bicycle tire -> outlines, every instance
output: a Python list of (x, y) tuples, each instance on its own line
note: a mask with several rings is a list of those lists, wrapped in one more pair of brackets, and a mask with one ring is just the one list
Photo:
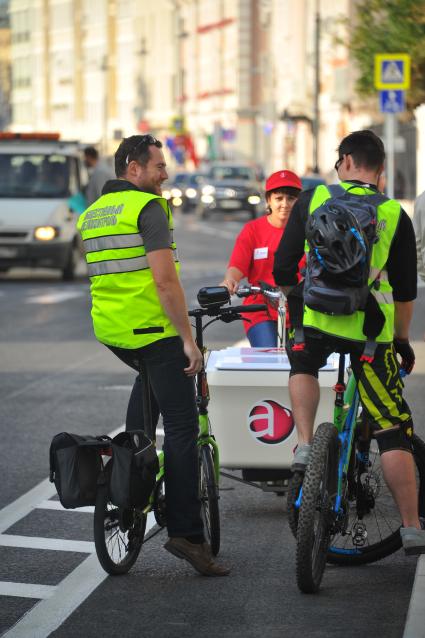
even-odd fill
[(97, 493), (94, 516), (94, 540), (97, 557), (103, 569), (110, 575), (121, 575), (127, 573), (134, 564), (138, 557), (142, 546), (146, 525), (146, 515), (140, 510), (134, 508), (124, 509), (116, 507), (110, 502), (107, 485), (99, 485)]
[[(362, 520), (366, 526), (368, 537), (368, 543), (363, 547), (356, 547), (353, 543), (353, 536), (349, 534), (334, 537), (328, 550), (327, 562), (344, 566), (354, 566), (376, 562), (401, 549), (402, 543), (399, 531), (401, 523), (399, 513), (391, 494), (383, 479), (376, 442), (372, 441), (371, 466), (367, 475), (371, 475), (376, 486), (375, 504), (370, 516), (366, 516)], [(425, 516), (425, 444), (417, 435), (413, 435), (412, 443), (417, 472), (418, 490), (418, 506), (420, 516)], [(352, 529), (357, 520), (354, 501), (353, 511), (348, 514), (353, 514), (353, 519), (349, 521), (348, 529)], [(377, 539), (382, 530), (388, 530), (388, 534)]]
[(299, 508), (295, 507), (295, 502), (297, 501), (304, 477), (304, 473), (299, 472), (295, 472), (291, 478), (288, 485), (287, 504), (287, 508), (288, 524), (293, 535), (296, 539), (298, 526)]
[(201, 503), (201, 511), (204, 524), (204, 529), (207, 540), (211, 547), (211, 553), (215, 556), (219, 553), (220, 545), (220, 532), (219, 499), (219, 492), (216, 480), (212, 452), (209, 445), (201, 445), (199, 452), (199, 491)]
[(313, 440), (310, 459), (306, 469), (303, 484), (303, 495), (298, 520), (296, 556), (296, 567), (297, 585), (303, 593), (316, 593), (320, 586), (326, 564), (326, 559), (332, 524), (332, 512), (333, 500), (336, 492), (339, 438), (335, 426), (331, 423), (322, 423), (318, 427)]

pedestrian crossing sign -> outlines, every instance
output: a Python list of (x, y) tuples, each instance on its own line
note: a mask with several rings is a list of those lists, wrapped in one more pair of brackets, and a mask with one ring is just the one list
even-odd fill
[(375, 88), (382, 90), (407, 90), (410, 86), (410, 55), (402, 53), (396, 54), (383, 53), (375, 55), (375, 68), (374, 79)]

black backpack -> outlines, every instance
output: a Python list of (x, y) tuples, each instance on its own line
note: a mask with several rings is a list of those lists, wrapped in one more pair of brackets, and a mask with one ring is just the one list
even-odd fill
[(358, 188), (357, 184), (346, 190), (338, 184), (327, 187), (332, 197), (310, 214), (306, 226), (306, 237), (310, 248), (308, 256), (303, 296), (305, 304), (314, 310), (331, 315), (349, 315), (358, 310), (365, 310), (368, 304), (376, 306), (370, 298), (370, 287), (368, 283), (371, 256), (373, 245), (377, 240), (376, 228), (377, 218), (377, 207), (388, 198), (378, 193), (370, 195), (357, 195), (350, 192), (351, 188)]
[(51, 443), (49, 452), (50, 466), (50, 481), (54, 482), (62, 505), (66, 508), (76, 508), (95, 504), (97, 488), (101, 470), (101, 456), (102, 448), (110, 448), (111, 440), (107, 435), (101, 436), (80, 435), (63, 432), (54, 436)]
[(109, 489), (110, 499), (113, 504), (120, 507), (134, 507), (143, 508), (147, 506), (156, 481), (156, 476), (159, 470), (159, 464), (155, 445), (145, 434), (143, 430), (119, 432), (112, 440), (112, 461), (110, 471)]

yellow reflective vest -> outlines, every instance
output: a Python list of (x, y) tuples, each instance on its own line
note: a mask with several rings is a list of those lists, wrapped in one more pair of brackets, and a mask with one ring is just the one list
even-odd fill
[(91, 283), (92, 309), (91, 313), (96, 338), (104, 344), (128, 349), (134, 349), (145, 346), (162, 338), (179, 335), (177, 331), (166, 314), (161, 305), (151, 271), (148, 264), (143, 240), (138, 227), (139, 214), (143, 214), (143, 209), (151, 200), (156, 200), (162, 207), (167, 218), (170, 231), (170, 247), (173, 252), (177, 273), (179, 265), (176, 246), (173, 240), (173, 222), (171, 212), (166, 201), (161, 197), (137, 190), (124, 190), (103, 195), (81, 214), (78, 223), (78, 228), (81, 234), (85, 251), (88, 271)]
[[(368, 282), (371, 292), (375, 297), (385, 317), (385, 323), (382, 330), (375, 340), (379, 343), (392, 343), (394, 332), (394, 305), (391, 286), (389, 282), (386, 267), (391, 245), (399, 223), (401, 212), (400, 203), (390, 199), (377, 206), (377, 229), (378, 241), (373, 245)], [(328, 334), (356, 341), (366, 341), (367, 339), (363, 332), (363, 327), (365, 316), (364, 311), (357, 311), (351, 315), (329, 315), (313, 310), (305, 305), (304, 309), (303, 322), (304, 327), (311, 327)], [(320, 185), (315, 189), (310, 203), (309, 214), (311, 214), (327, 200), (332, 196), (326, 186)], [(362, 185), (356, 185), (353, 189), (353, 183), (341, 181), (340, 185), (346, 190), (350, 189), (350, 193), (361, 196), (373, 194), (377, 191)], [(306, 253), (310, 249), (306, 241)]]

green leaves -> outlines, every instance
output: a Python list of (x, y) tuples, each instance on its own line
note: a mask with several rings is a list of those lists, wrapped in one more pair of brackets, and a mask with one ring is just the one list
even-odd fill
[(359, 71), (359, 77), (357, 83), (357, 89), (360, 94), (366, 96), (376, 94), (377, 90), (374, 86), (374, 54), (379, 53), (408, 53), (411, 57), (411, 89), (406, 93), (408, 109), (412, 109), (425, 101), (425, 0), (361, 0), (357, 3), (354, 21), (345, 20), (349, 31), (350, 39), (349, 48), (358, 65)]

